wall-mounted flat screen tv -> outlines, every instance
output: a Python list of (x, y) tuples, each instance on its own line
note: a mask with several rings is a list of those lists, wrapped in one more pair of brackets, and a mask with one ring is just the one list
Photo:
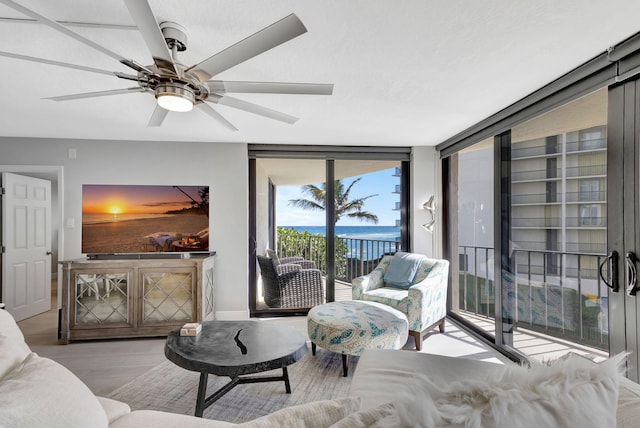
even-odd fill
[(101, 185), (85, 184), (82, 188), (82, 252), (88, 254), (113, 254), (151, 252), (192, 252), (209, 250), (209, 186), (147, 185)]

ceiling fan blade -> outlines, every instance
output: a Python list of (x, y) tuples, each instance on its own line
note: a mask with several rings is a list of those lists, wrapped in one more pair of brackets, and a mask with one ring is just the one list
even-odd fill
[(265, 93), (288, 94), (327, 95), (333, 95), (333, 84), (294, 83), (266, 82), (236, 81), (218, 81), (208, 81), (207, 84), (211, 92), (220, 93)]
[(208, 115), (231, 131), (236, 131), (239, 130), (219, 113), (207, 104), (205, 103), (199, 103), (195, 105), (199, 110)]
[(144, 40), (152, 55), (154, 62), (158, 68), (168, 69), (173, 71), (178, 74), (177, 68), (157, 21), (150, 6), (146, 0), (125, 0), (125, 3)]
[(207, 100), (216, 103), (245, 111), (290, 124), (294, 124), (298, 119), (298, 118), (255, 104), (242, 100), (226, 96), (216, 97), (212, 94)]
[(113, 72), (112, 74), (122, 79), (135, 81), (138, 82), (146, 83), (149, 81), (146, 77), (138, 75), (133, 75), (125, 73), (119, 72)]
[[(96, 28), (100, 29), (123, 30), (138, 30), (137, 26), (116, 24), (104, 23), (83, 22), (67, 21), (55, 21), (58, 23), (68, 27)], [(6, 22), (22, 24), (38, 24), (39, 22), (34, 19), (16, 18), (0, 17), (0, 22)]]
[(71, 30), (55, 21), (27, 8), (22, 6), (11, 0), (0, 0), (1, 3), (30, 17), (82, 43), (105, 54), (130, 67), (139, 71), (144, 70), (149, 73), (152, 72), (131, 60), (129, 60), (110, 50), (98, 44)]
[(199, 63), (186, 70), (193, 71), (202, 83), (220, 73), (251, 58), (305, 33), (307, 30), (295, 14), (292, 14), (269, 26)]
[(114, 72), (74, 64), (62, 62), (40, 58), (5, 52), (0, 52), (0, 56), (29, 61), (36, 62), (68, 68), (103, 74), (113, 76)]
[(161, 125), (169, 112), (169, 111), (163, 108), (156, 104), (156, 106), (147, 126), (148, 127), (157, 127), (161, 126)]
[(102, 91), (86, 93), (74, 94), (70, 95), (45, 98), (56, 101), (63, 101), (97, 97), (123, 94), (142, 92), (146, 92), (146, 88), (136, 87), (131, 88)]

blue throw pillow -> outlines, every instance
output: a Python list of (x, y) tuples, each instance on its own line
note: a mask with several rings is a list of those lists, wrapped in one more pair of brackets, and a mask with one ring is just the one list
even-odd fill
[(425, 258), (423, 255), (401, 252), (397, 252), (392, 259), (386, 272), (385, 273), (383, 278), (385, 283), (399, 288), (408, 289), (412, 284), (419, 269), (420, 265)]

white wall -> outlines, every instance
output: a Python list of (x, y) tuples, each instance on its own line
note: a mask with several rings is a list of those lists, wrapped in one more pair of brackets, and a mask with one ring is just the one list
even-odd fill
[[(197, 143), (83, 140), (36, 139), (0, 137), (0, 165), (57, 165), (62, 167), (63, 194), (58, 196), (63, 203), (60, 236), (62, 247), (59, 260), (81, 257), (82, 184), (150, 184), (173, 185), (208, 185), (210, 189), (210, 248), (216, 251), (216, 311), (219, 319), (248, 318), (248, 258), (247, 254), (248, 232), (248, 165), (246, 144)], [(76, 150), (76, 159), (69, 159), (69, 152), (72, 148)]]
[(256, 224), (256, 253), (260, 255), (264, 255), (266, 250), (269, 246), (269, 219), (268, 215), (269, 209), (269, 177), (267, 171), (262, 167), (261, 160), (256, 161)]
[[(216, 251), (216, 310), (218, 319), (240, 319), (248, 317), (248, 161), (246, 144), (80, 140), (36, 139), (2, 137), (0, 141), (0, 165), (45, 165), (62, 167), (62, 193), (59, 197), (62, 204), (59, 236), (61, 244), (60, 260), (81, 257), (82, 184), (150, 184), (173, 185), (208, 185), (210, 189), (210, 213), (211, 249)], [(439, 156), (433, 147), (415, 147), (413, 151), (411, 191), (412, 251), (434, 257), (441, 257), (441, 177)], [(421, 206), (432, 194), (436, 195), (437, 208), (436, 213), (438, 219), (433, 233), (429, 233), (420, 226), (430, 218)], [(258, 248), (259, 253), (266, 246), (266, 224), (260, 224)], [(264, 171), (258, 171), (262, 184), (258, 193), (266, 192)], [(76, 149), (76, 159), (69, 159), (69, 149)], [(265, 203), (266, 195), (259, 195), (258, 204)]]
[[(412, 252), (424, 254), (430, 257), (438, 258), (442, 257), (442, 204), (441, 163), (438, 152), (432, 147), (419, 146), (421, 147), (413, 147), (412, 153), (410, 190), (411, 220)], [(431, 195), (435, 195), (436, 211), (435, 210), (436, 222), (432, 233), (427, 231), (421, 226), (431, 219), (429, 213), (422, 208), (423, 203), (427, 201)]]

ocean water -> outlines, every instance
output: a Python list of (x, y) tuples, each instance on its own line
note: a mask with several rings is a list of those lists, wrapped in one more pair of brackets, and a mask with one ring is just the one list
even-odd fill
[[(400, 228), (393, 226), (336, 226), (336, 235), (339, 237), (366, 240), (374, 240), (395, 241), (400, 239)], [(289, 229), (293, 229), (297, 231), (308, 231), (312, 234), (317, 235), (326, 235), (326, 230), (324, 226), (279, 226)]]
[[(344, 242), (347, 247), (347, 257), (354, 259), (367, 260), (377, 260), (384, 254), (395, 250), (396, 246), (395, 242), (400, 240), (400, 228), (393, 226), (336, 226), (336, 235), (342, 238), (346, 238)], [(279, 226), (298, 231), (307, 231), (312, 234), (325, 236), (326, 231), (324, 226)]]
[(125, 221), (132, 220), (136, 220), (154, 218), (171, 217), (175, 214), (150, 214), (146, 213), (136, 214), (120, 214), (98, 213), (82, 213), (82, 224), (90, 224), (109, 223)]

